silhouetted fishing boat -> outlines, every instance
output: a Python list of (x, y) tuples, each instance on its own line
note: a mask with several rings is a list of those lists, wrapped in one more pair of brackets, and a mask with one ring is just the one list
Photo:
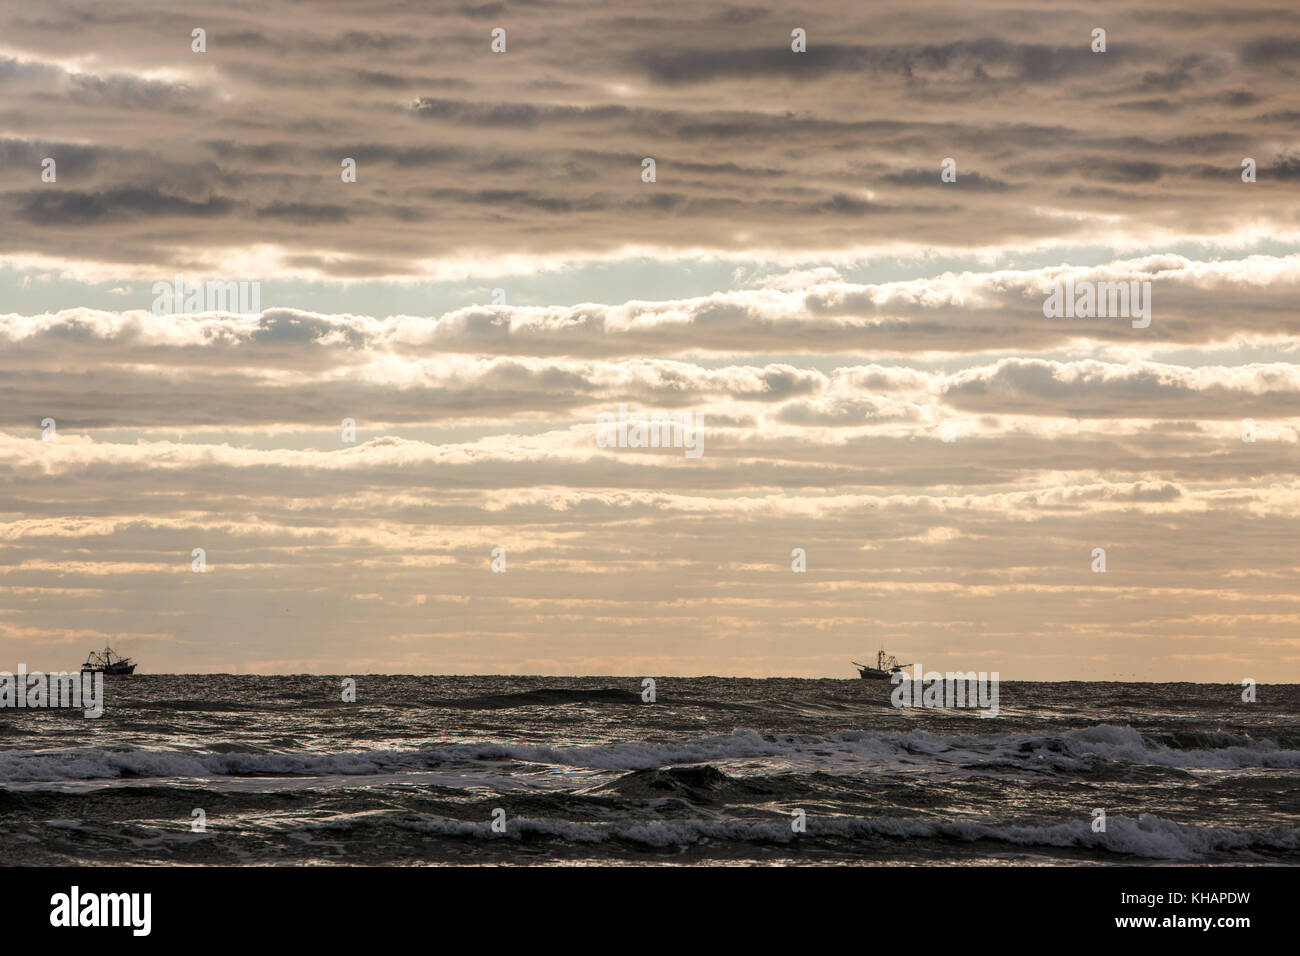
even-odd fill
[(132, 675), (137, 665), (131, 659), (117, 655), (107, 645), (102, 653), (92, 651), (81, 668), (81, 673), (102, 673), (106, 675)]
[(882, 649), (878, 652), (877, 663), (875, 668), (855, 661), (851, 662), (859, 668), (860, 678), (865, 679), (888, 679), (895, 673), (900, 672), (902, 668), (909, 665), (899, 664), (895, 656), (887, 655)]

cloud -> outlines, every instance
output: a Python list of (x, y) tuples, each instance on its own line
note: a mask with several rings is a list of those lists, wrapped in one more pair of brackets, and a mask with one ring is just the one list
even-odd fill
[[(1276, 190), (1291, 179), (1291, 43), (1269, 23), (1295, 22), (1282, 10), (1266, 18), (1234, 17), (1217, 8), (1179, 20), (1155, 11), (1110, 11), (1108, 50), (1098, 55), (1065, 10), (1033, 12), (994, 0), (970, 16), (937, 22), (901, 0), (865, 6), (827, 0), (804, 13), (808, 52), (790, 51), (788, 19), (758, 9), (715, 11), (675, 0), (652, 15), (526, 5), (510, 9), (510, 52), (489, 52), (490, 4), (381, 16), (349, 2), (319, 31), (308, 31), (277, 8), (230, 11), (211, 31), (209, 53), (193, 54), (152, 0), (138, 0), (121, 17), (90, 21), (67, 12), (32, 21), (17, 10), (1, 16), (0, 82), (8, 91), (3, 159), (34, 171), (32, 180), (9, 179), (0, 203), (12, 226), (0, 240), (0, 261), (41, 250), (81, 273), (111, 265), (169, 271), (260, 243), (272, 246), (261, 277), (290, 262), (319, 280), (415, 277), (429, 261), (560, 255), (594, 263), (634, 246), (664, 261), (702, 249), (732, 255), (846, 251), (863, 245), (864, 229), (899, 250), (953, 249), (1154, 240), (1173, 245), (1224, 236), (1248, 225), (1262, 236), (1296, 231)], [(1258, 184), (1241, 189), (1239, 159), (1265, 150)], [(47, 155), (59, 161), (59, 181), (37, 185), (35, 166)], [(944, 156), (958, 159), (958, 182), (940, 183), (936, 167)], [(338, 163), (347, 156), (359, 161), (358, 181), (342, 183)], [(75, 243), (50, 244), (51, 232), (82, 225)], [(641, 183), (641, 159), (658, 161), (658, 182)], [(1152, 114), (1178, 114), (1177, 126), (1150, 122)]]
[[(936, 666), (980, 654), (1011, 678), (1222, 679), (1222, 655), (1274, 680), (1296, 679), (1294, 545), (1300, 526), (1300, 376), (1296, 372), (1300, 239), (1291, 193), (1297, 178), (1294, 9), (1247, 15), (1225, 4), (1106, 9), (1107, 51), (1094, 54), (1084, 9), (993, 0), (936, 14), (907, 0), (823, 0), (794, 12), (668, 0), (636, 12), (591, 2), (377, 7), (343, 0), (310, 23), (276, 4), (209, 11), (204, 55), (156, 0), (124, 0), (110, 11), (72, 6), (0, 11), (0, 216), (0, 654), (46, 669), (75, 665), (71, 650), (109, 635), (154, 672), (282, 668), (843, 675), (865, 632)], [(1150, 282), (1152, 323), (1044, 317), (1047, 289), (1062, 282)], [(151, 288), (176, 276), (263, 282), (260, 315), (153, 315)], [(595, 418), (620, 408), (694, 412), (704, 452), (598, 445)], [(507, 27), (509, 52), (492, 53), (489, 30)], [(493, 548), (509, 553), (508, 574), (489, 570)], [(1241, 182), (1242, 157), (1258, 161), (1258, 182)], [(794, 26), (807, 29), (808, 52), (789, 49)], [(806, 549), (807, 572), (790, 570), (792, 548)], [(509, 304), (483, 305), (497, 286), (509, 286)], [(1092, 572), (1093, 549), (1107, 550), (1107, 573)], [(938, 177), (945, 157), (957, 160), (956, 182)], [(191, 571), (193, 548), (206, 550), (207, 572)], [(1187, 639), (1208, 653), (1169, 657)]]

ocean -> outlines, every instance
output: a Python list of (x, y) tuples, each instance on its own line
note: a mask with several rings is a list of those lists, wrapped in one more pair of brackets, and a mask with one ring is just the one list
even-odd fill
[(998, 717), (945, 708), (894, 708), (886, 681), (658, 677), (653, 704), (643, 701), (641, 677), (360, 676), (354, 704), (342, 702), (341, 678), (321, 676), (137, 675), (106, 681), (104, 716), (86, 720), (79, 711), (0, 710), (0, 863), (7, 865), (302, 865), (451, 864), (784, 865), (1297, 864), (1300, 858), (1300, 685), (1259, 685), (1257, 703), (1242, 703), (1239, 685), (1003, 682)]

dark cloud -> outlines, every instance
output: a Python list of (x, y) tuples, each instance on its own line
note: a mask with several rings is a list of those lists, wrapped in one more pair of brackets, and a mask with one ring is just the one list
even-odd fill
[(273, 203), (257, 209), (257, 216), (265, 218), (280, 219), (294, 223), (308, 225), (332, 223), (343, 223), (348, 221), (348, 210), (344, 206), (332, 204), (286, 203)]
[(1250, 41), (1240, 47), (1240, 55), (1243, 61), (1250, 64), (1263, 64), (1288, 63), (1300, 60), (1300, 39), (1288, 38), (1265, 37)]
[(1013, 43), (993, 37), (947, 43), (903, 46), (855, 46), (811, 40), (805, 53), (792, 53), (788, 38), (784, 44), (761, 48), (735, 49), (702, 48), (668, 52), (644, 52), (639, 60), (655, 81), (673, 84), (699, 83), (723, 78), (752, 77), (792, 79), (829, 74), (887, 74), (912, 80), (939, 74), (954, 74), (987, 80), (991, 71), (1008, 71), (1016, 82), (1051, 83), (1086, 69), (1112, 69), (1133, 54), (1118, 52), (1099, 62), (1086, 46), (1050, 46), (1045, 44)]
[(955, 183), (947, 183), (942, 181), (938, 167), (934, 169), (915, 169), (884, 175), (881, 180), (889, 183), (911, 187), (957, 187), (964, 191), (969, 190), (989, 192), (1001, 192), (1011, 189), (1018, 188), (1015, 185), (973, 172), (965, 171), (959, 167), (957, 171), (957, 179)]
[(227, 216), (235, 209), (236, 203), (228, 198), (215, 196), (202, 200), (193, 200), (147, 188), (122, 188), (94, 193), (65, 191), (54, 189), (8, 194), (4, 197), (15, 205), (17, 216), (24, 221), (41, 226), (80, 225), (104, 221), (131, 221), (141, 218), (209, 218)]

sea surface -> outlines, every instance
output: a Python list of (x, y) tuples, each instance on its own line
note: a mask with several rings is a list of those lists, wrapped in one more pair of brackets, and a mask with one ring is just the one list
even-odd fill
[(1239, 685), (1108, 683), (1002, 683), (999, 716), (985, 719), (963, 709), (895, 709), (886, 681), (660, 677), (654, 703), (643, 702), (641, 678), (367, 676), (357, 678), (356, 703), (343, 703), (340, 677), (139, 675), (107, 680), (104, 717), (87, 720), (77, 711), (0, 710), (0, 864), (260, 864), (264, 865), (481, 864), (1035, 865), (1040, 864), (1300, 864), (1300, 685), (1260, 685), (1257, 703), (1242, 703)]

